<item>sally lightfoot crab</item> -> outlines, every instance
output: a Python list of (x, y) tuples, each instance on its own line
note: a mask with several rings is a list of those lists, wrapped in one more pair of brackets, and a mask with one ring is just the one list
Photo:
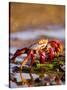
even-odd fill
[(36, 43), (32, 45), (28, 48), (26, 48), (18, 49), (15, 53), (11, 59), (12, 60), (14, 61), (12, 62), (16, 62), (16, 57), (17, 57), (23, 54), (23, 53), (27, 53), (27, 57), (22, 61), (22, 66), (23, 66), (27, 63), (30, 58), (31, 58), (31, 66), (33, 64), (36, 57), (37, 56), (41, 57), (40, 58), (40, 63), (44, 64), (47, 60), (49, 57), (50, 62), (52, 62), (52, 61), (55, 56), (59, 56), (63, 51), (63, 45), (61, 41), (57, 40), (52, 40), (48, 41), (47, 39), (43, 39), (41, 40), (40, 40)]

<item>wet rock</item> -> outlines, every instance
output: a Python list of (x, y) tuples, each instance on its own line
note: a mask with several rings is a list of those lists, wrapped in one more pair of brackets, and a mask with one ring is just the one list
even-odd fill
[(65, 82), (65, 72), (61, 78), (62, 81)]
[(12, 68), (13, 73), (18, 73), (20, 70), (20, 68), (16, 66)]
[(35, 83), (40, 83), (41, 81), (38, 77), (36, 80), (35, 78)]
[(62, 63), (59, 67), (59, 69), (60, 71), (65, 72), (65, 65), (63, 64)]

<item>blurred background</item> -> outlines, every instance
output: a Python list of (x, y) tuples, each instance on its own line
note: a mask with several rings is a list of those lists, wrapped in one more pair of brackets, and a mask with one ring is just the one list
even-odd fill
[(19, 3), (11, 2), (9, 5), (9, 12), (10, 28), (10, 46), (16, 48), (14, 47), (19, 48), (26, 46), (29, 46), (30, 45), (37, 40), (42, 38), (46, 38), (53, 39), (51, 38), (55, 39), (53, 38), (61, 39), (64, 43), (65, 36), (65, 32), (64, 34), (65, 30), (65, 6), (61, 5), (53, 5), (41, 4), (25, 3)]

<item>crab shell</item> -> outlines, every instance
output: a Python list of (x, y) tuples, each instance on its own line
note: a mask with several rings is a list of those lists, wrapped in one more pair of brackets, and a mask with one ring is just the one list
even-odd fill
[(40, 40), (36, 43), (31, 46), (30, 49), (34, 50), (38, 50), (36, 51), (43, 49), (47, 46), (48, 42), (48, 39), (44, 39)]

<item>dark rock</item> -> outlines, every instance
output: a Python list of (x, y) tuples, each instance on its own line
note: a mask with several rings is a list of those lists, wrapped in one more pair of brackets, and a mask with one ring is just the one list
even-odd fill
[(13, 73), (15, 73), (16, 71), (16, 73), (20, 71), (19, 67), (16, 66), (12, 68)]

